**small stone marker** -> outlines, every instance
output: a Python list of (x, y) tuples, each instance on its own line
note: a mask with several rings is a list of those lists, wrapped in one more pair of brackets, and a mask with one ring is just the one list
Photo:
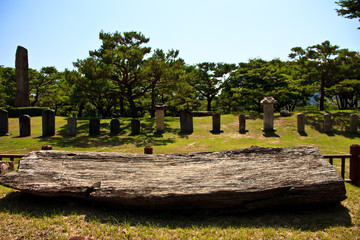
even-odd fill
[(120, 121), (118, 119), (114, 118), (113, 118), (110, 123), (110, 134), (113, 135), (118, 135), (120, 132)]
[(100, 135), (100, 119), (94, 118), (95, 119), (90, 119), (89, 126), (89, 135), (91, 136), (95, 136)]
[(131, 121), (131, 135), (136, 135), (140, 134), (140, 120), (136, 118), (133, 118)]
[(300, 132), (305, 132), (305, 124), (306, 118), (305, 120), (305, 115), (304, 113), (301, 113), (297, 114), (297, 131)]
[(17, 107), (26, 107), (30, 106), (29, 91), (29, 84), (28, 63), (28, 53), (27, 49), (21, 46), (18, 46), (17, 49), (16, 54), (15, 67), (15, 71), (16, 89), (17, 87), (14, 106)]
[(24, 137), (29, 136), (31, 135), (31, 131), (30, 116), (24, 114), (19, 117), (19, 125), (20, 137)]
[(153, 147), (151, 145), (147, 145), (144, 149), (144, 154), (153, 154)]
[(214, 115), (213, 113), (212, 120), (212, 124), (213, 128), (210, 132), (214, 134), (218, 134), (223, 132), (223, 130), (221, 130), (221, 115), (219, 113), (215, 113)]
[(280, 115), (284, 117), (292, 116), (291, 115), (291, 114), (289, 110), (285, 109), (284, 110), (280, 110)]
[(353, 133), (357, 133), (358, 126), (358, 122), (359, 120), (358, 115), (355, 114), (351, 114), (350, 117), (350, 132)]
[(332, 115), (328, 113), (324, 114), (324, 132), (326, 133), (330, 133), (332, 130), (332, 118), (331, 120)]
[(249, 131), (247, 130), (246, 129), (246, 118), (245, 114), (240, 114), (239, 117), (239, 133), (245, 133)]
[(155, 104), (156, 116), (156, 133), (164, 133), (164, 118), (166, 105), (160, 104), (156, 105)]
[(76, 117), (69, 117), (67, 120), (67, 132), (69, 136), (76, 136), (77, 134), (77, 121)]
[(44, 150), (52, 150), (52, 146), (50, 145), (43, 145), (41, 149)]
[(189, 111), (185, 111), (180, 113), (180, 123), (181, 133), (192, 133), (193, 131), (193, 117), (192, 113), (188, 112)]
[(49, 109), (45, 110), (44, 110), (42, 114), (42, 135), (43, 137), (48, 136), (54, 136), (55, 134), (55, 113), (53, 110)]
[(270, 97), (266, 97), (260, 102), (263, 106), (264, 112), (264, 124), (263, 131), (266, 132), (273, 132), (275, 131), (273, 127), (274, 115), (273, 116), (274, 110), (274, 104), (278, 102), (271, 96)]
[(8, 129), (9, 131), (8, 116), (8, 112), (4, 109), (0, 109), (0, 136), (7, 135), (9, 135)]

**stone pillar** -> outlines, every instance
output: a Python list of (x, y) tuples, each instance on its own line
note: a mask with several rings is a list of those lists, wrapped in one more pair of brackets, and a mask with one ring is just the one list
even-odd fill
[(42, 135), (43, 137), (50, 136), (54, 136), (55, 134), (55, 113), (53, 110), (49, 109), (45, 110), (44, 110), (42, 114)]
[(239, 117), (239, 133), (245, 133), (249, 131), (247, 130), (246, 129), (246, 118), (245, 114), (240, 114)]
[(180, 113), (180, 121), (181, 133), (192, 133), (193, 131), (193, 117), (192, 113), (185, 111)]
[(166, 105), (160, 104), (159, 105), (155, 105), (156, 115), (156, 133), (164, 133), (164, 118)]
[(9, 132), (8, 116), (8, 112), (4, 109), (0, 109), (0, 136), (6, 135), (10, 135), (9, 134), (8, 130)]
[(357, 133), (358, 126), (358, 122), (359, 120), (358, 115), (355, 114), (351, 114), (350, 117), (350, 132), (353, 133)]
[(110, 134), (113, 135), (118, 135), (120, 132), (120, 121), (118, 119), (114, 118), (113, 118), (110, 123)]
[(90, 119), (89, 124), (89, 135), (91, 136), (95, 136), (100, 135), (100, 119), (94, 118), (95, 119)]
[(213, 129), (209, 132), (216, 134), (222, 133), (224, 131), (222, 130), (221, 129), (221, 115), (218, 113), (214, 113), (212, 116), (212, 123)]
[(31, 135), (31, 131), (30, 116), (24, 114), (19, 117), (19, 123), (20, 137), (24, 137), (29, 136)]
[(136, 135), (140, 134), (140, 120), (136, 118), (133, 118), (131, 121), (131, 135)]
[(305, 115), (304, 113), (300, 113), (298, 114), (297, 115), (297, 131), (300, 132), (305, 132), (305, 122), (306, 120)]
[(76, 117), (69, 117), (67, 120), (67, 132), (69, 136), (76, 136), (77, 134), (77, 121)]
[(29, 84), (28, 63), (28, 54), (27, 49), (21, 46), (18, 46), (16, 51), (15, 74), (16, 85), (17, 89), (16, 94), (14, 106), (17, 107), (26, 107), (30, 106), (29, 91)]
[(332, 115), (328, 113), (327, 113), (325, 114), (324, 115), (324, 124), (323, 128), (325, 133), (330, 133), (332, 130), (332, 118), (331, 120)]
[(266, 97), (260, 102), (263, 106), (264, 112), (264, 120), (263, 131), (266, 132), (273, 132), (275, 131), (273, 126), (274, 116), (274, 104), (278, 102), (272, 97)]

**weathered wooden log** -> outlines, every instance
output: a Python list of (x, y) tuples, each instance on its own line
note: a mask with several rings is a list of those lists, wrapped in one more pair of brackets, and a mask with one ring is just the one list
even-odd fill
[(18, 171), (9, 173), (1, 177), (0, 184), (29, 193), (48, 196), (70, 196), (93, 200), (108, 201), (129, 207), (154, 209), (227, 208), (244, 208), (244, 210), (285, 205), (290, 206), (335, 203), (346, 199), (346, 192), (343, 180), (330, 164), (324, 159), (316, 147), (296, 147), (274, 148), (253, 147), (246, 149), (241, 149), (216, 152), (189, 153), (157, 155), (99, 152), (45, 151), (32, 152), (21, 159)]

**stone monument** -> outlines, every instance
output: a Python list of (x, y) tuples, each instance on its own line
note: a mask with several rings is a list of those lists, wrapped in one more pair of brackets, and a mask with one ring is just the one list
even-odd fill
[(0, 136), (7, 135), (9, 135), (8, 130), (9, 130), (8, 117), (8, 112), (4, 109), (0, 109)]
[(27, 49), (21, 46), (18, 46), (17, 49), (16, 53), (15, 72), (16, 86), (17, 88), (15, 101), (14, 106), (17, 107), (26, 107), (30, 106), (29, 91), (29, 84), (28, 63), (28, 54)]
[(118, 135), (120, 132), (120, 121), (118, 119), (114, 118), (113, 118), (110, 123), (110, 135)]
[(216, 113), (212, 115), (212, 123), (213, 127), (211, 131), (210, 132), (214, 134), (218, 134), (223, 132), (223, 130), (221, 130), (221, 115), (218, 113)]
[(91, 136), (95, 136), (100, 135), (100, 119), (94, 118), (92, 119), (90, 119), (89, 124), (89, 135)]
[(359, 120), (358, 115), (354, 114), (351, 114), (350, 117), (350, 132), (353, 133), (357, 133), (358, 123)]
[(155, 104), (156, 116), (156, 133), (160, 133), (160, 134), (165, 132), (164, 129), (164, 117), (165, 113), (166, 105), (161, 104), (157, 104), (156, 106)]
[(332, 130), (332, 115), (330, 113), (326, 113), (325, 115), (324, 113), (324, 124), (323, 129), (325, 133), (330, 133)]
[(181, 133), (192, 133), (193, 131), (193, 117), (192, 113), (191, 113), (187, 111), (184, 111), (180, 113), (180, 123)]
[(246, 118), (245, 114), (240, 114), (239, 117), (239, 133), (245, 133), (249, 131), (247, 130), (246, 129)]
[(297, 131), (300, 132), (305, 132), (305, 115), (304, 113), (300, 113), (298, 114), (297, 115)]
[(133, 118), (131, 121), (131, 135), (136, 135), (140, 134), (140, 120), (136, 118)]
[(273, 126), (274, 114), (273, 116), (274, 110), (274, 104), (278, 102), (271, 96), (270, 97), (266, 97), (260, 102), (263, 106), (264, 112), (264, 120), (263, 131), (266, 132), (273, 132), (275, 131)]
[(69, 117), (67, 120), (67, 131), (69, 136), (76, 136), (77, 134), (77, 121), (76, 117)]
[(45, 110), (44, 110), (42, 114), (42, 135), (43, 137), (50, 136), (54, 136), (55, 134), (55, 113), (53, 110), (49, 109)]
[(29, 136), (31, 135), (31, 131), (30, 116), (24, 114), (19, 117), (19, 123), (20, 137), (24, 137)]

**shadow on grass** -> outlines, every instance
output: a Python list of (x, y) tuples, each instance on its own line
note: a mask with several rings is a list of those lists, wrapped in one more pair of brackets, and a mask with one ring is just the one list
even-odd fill
[(306, 231), (315, 231), (327, 229), (334, 226), (341, 226), (348, 227), (353, 225), (348, 209), (339, 204), (313, 207), (299, 208), (266, 209), (245, 213), (243, 211), (235, 209), (223, 210), (210, 210), (166, 211), (132, 210), (111, 206), (107, 204), (66, 197), (59, 197), (55, 198), (35, 196), (19, 192), (12, 192), (0, 200), (0, 211), (11, 214), (19, 214), (27, 218), (37, 218), (76, 215), (74, 216), (85, 215), (85, 221), (97, 221), (101, 223), (112, 224), (117, 225), (126, 223), (132, 226), (148, 226), (161, 227), (173, 229), (198, 227), (202, 228), (215, 227), (225, 228), (230, 227), (244, 227), (253, 228), (270, 227), (296, 229)]
[[(140, 134), (136, 135), (131, 134), (131, 124), (123, 121), (120, 125), (120, 134), (116, 135), (110, 135), (110, 122), (101, 122), (100, 127), (100, 135), (96, 136), (89, 136), (89, 122), (82, 121), (78, 123), (77, 130), (77, 136), (75, 137), (68, 136), (67, 131), (67, 124), (61, 127), (56, 136), (50, 137), (39, 137), (40, 141), (56, 146), (63, 147), (75, 147), (79, 148), (102, 147), (107, 147), (120, 146), (126, 144), (133, 144), (137, 147), (141, 147), (150, 144), (156, 146), (165, 145), (170, 143), (174, 143), (175, 139), (173, 138), (165, 138), (163, 134), (155, 133), (155, 119), (150, 118), (140, 123), (141, 129)], [(175, 134), (180, 130), (177, 128), (173, 129), (165, 122), (164, 126), (166, 131)]]
[(359, 137), (359, 134), (349, 132), (349, 124), (350, 114), (352, 113), (348, 113), (342, 112), (332, 113), (332, 131), (329, 133), (325, 133), (323, 130), (324, 117), (324, 113), (319, 112), (315, 111), (309, 111), (307, 112), (306, 113), (306, 124), (321, 133), (327, 134), (329, 137), (333, 137), (339, 135), (350, 139), (354, 139)]

